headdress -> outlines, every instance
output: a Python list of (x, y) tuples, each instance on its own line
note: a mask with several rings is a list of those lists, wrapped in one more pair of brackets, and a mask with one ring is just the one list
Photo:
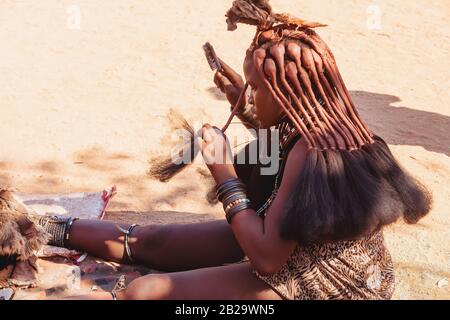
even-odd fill
[[(395, 159), (384, 140), (370, 131), (358, 113), (337, 66), (334, 56), (328, 46), (313, 29), (324, 25), (319, 23), (303, 21), (288, 14), (275, 14), (267, 0), (235, 0), (226, 15), (229, 30), (235, 30), (238, 22), (256, 26), (256, 34), (247, 53), (252, 54), (255, 68), (276, 102), (283, 110), (290, 124), (304, 140), (308, 147), (305, 161), (298, 178), (297, 184), (285, 206), (281, 226), (281, 234), (283, 238), (296, 241), (302, 245), (356, 239), (374, 232), (402, 218), (409, 223), (416, 223), (431, 210), (432, 199), (425, 187), (403, 169)], [(152, 174), (166, 181), (184, 167), (165, 162), (153, 167)], [(223, 131), (234, 116), (238, 113), (245, 91), (244, 89)], [(192, 134), (192, 129), (184, 124)]]

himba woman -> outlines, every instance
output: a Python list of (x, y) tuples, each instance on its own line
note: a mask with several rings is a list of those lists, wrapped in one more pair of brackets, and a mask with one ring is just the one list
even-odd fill
[[(408, 223), (415, 224), (430, 211), (431, 198), (426, 190), (400, 167), (384, 141), (370, 130), (358, 114), (337, 67), (333, 54), (321, 38), (311, 29), (321, 25), (303, 21), (286, 14), (274, 14), (267, 0), (236, 0), (227, 14), (229, 29), (236, 29), (236, 23), (255, 25), (258, 30), (246, 54), (243, 66), (246, 80), (252, 91), (254, 113), (247, 109), (239, 115), (248, 126), (263, 128), (277, 127), (280, 131), (281, 166), (276, 176), (261, 176), (259, 165), (208, 164), (209, 169), (217, 184), (217, 194), (225, 209), (227, 220), (185, 225), (118, 225), (112, 222), (52, 218), (39, 221), (53, 237), (51, 243), (76, 249), (107, 260), (141, 264), (169, 273), (148, 275), (132, 281), (125, 289), (78, 298), (100, 299), (391, 299), (394, 289), (393, 263), (384, 243), (382, 232), (384, 227), (402, 218)], [(215, 82), (226, 94), (231, 104), (235, 105), (244, 88), (243, 80), (224, 63), (223, 69), (216, 74)], [(225, 136), (207, 124), (202, 128), (203, 134), (200, 144), (203, 149), (218, 141), (225, 141)]]

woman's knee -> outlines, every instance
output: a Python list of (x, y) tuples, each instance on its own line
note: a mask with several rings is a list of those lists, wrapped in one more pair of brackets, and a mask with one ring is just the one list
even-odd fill
[(171, 279), (169, 275), (161, 274), (153, 274), (138, 278), (133, 281), (129, 284), (127, 288), (122, 295), (124, 300), (160, 300), (169, 298), (172, 288), (172, 283)]
[(130, 243), (131, 249), (140, 254), (144, 253), (145, 257), (149, 252), (154, 253), (163, 246), (166, 237), (165, 234), (165, 230), (163, 226), (154, 224), (156, 225), (153, 225), (140, 226), (135, 229), (135, 234), (132, 235), (132, 243)]

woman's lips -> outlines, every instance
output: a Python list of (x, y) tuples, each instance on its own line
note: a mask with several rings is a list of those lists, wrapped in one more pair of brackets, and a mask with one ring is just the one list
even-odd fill
[(258, 118), (255, 105), (253, 103), (251, 106), (251, 111), (254, 117), (254, 118), (258, 120)]
[(254, 105), (254, 101), (253, 94), (250, 94), (248, 98), (248, 103), (252, 105)]

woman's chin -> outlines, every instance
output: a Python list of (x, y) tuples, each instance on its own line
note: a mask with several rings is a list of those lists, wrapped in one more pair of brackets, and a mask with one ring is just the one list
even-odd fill
[(266, 129), (271, 127), (271, 125), (267, 123), (262, 120), (258, 119), (260, 124), (260, 129)]
[(268, 121), (258, 118), (258, 119), (260, 123), (260, 128), (263, 129), (267, 129), (276, 126), (281, 123), (282, 120), (276, 121), (273, 120), (275, 119), (270, 119), (272, 120)]

